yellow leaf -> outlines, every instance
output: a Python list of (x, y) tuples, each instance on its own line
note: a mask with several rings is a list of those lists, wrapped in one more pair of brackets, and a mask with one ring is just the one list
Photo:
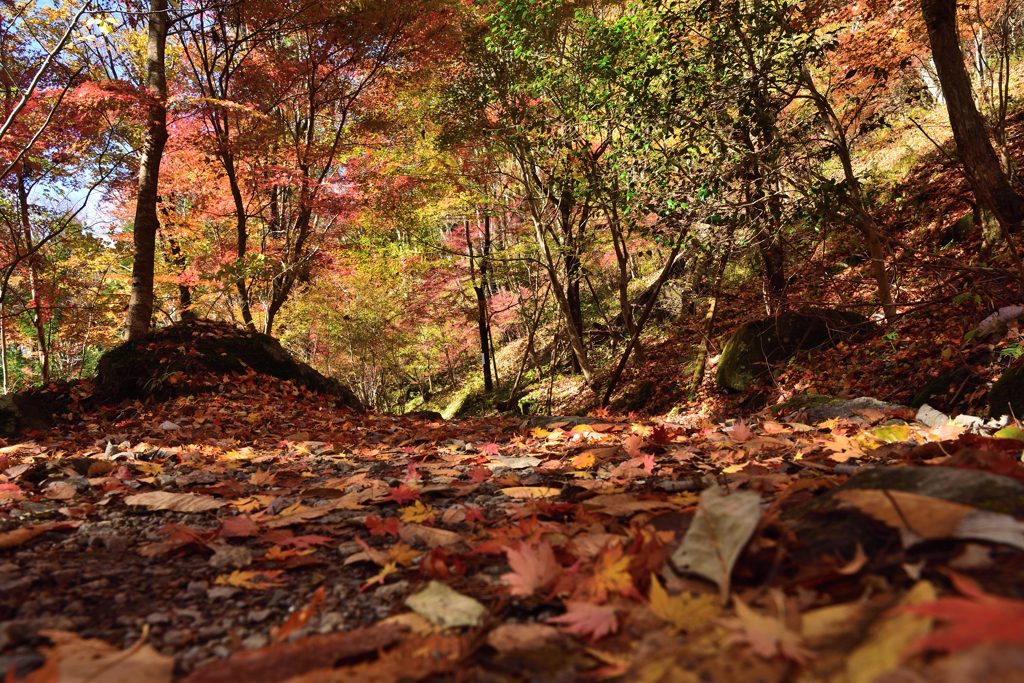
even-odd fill
[(574, 457), (571, 462), (573, 467), (579, 470), (586, 470), (594, 465), (595, 459), (593, 452), (588, 451)]
[[(215, 582), (218, 585), (223, 585), (249, 589), (254, 589), (258, 590), (265, 589), (284, 582), (284, 581), (278, 578), (282, 571), (278, 570), (250, 571), (237, 570), (228, 575), (220, 575), (216, 577)], [(264, 579), (266, 580), (258, 580), (258, 577)]]
[(423, 554), (422, 551), (415, 549), (405, 543), (399, 542), (388, 551), (388, 555), (394, 562), (392, 563), (404, 566), (411, 566), (418, 557)]
[(363, 588), (364, 589), (376, 583), (383, 584), (385, 578), (390, 575), (398, 571), (398, 566), (394, 561), (384, 566), (377, 574), (370, 578), (364, 583)]
[(561, 490), (557, 488), (545, 487), (538, 486), (536, 487), (513, 487), (498, 489), (499, 492), (509, 497), (514, 498), (526, 499), (552, 497), (559, 495)]
[(691, 632), (700, 628), (709, 622), (719, 614), (720, 610), (718, 597), (713, 595), (705, 595), (693, 597), (687, 592), (671, 597), (652, 573), (649, 600), (649, 607), (654, 614), (668, 623), (677, 630)]
[[(931, 617), (892, 610), (874, 625), (867, 641), (851, 654), (846, 660), (846, 682), (851, 683), (869, 683), (878, 677), (899, 667), (903, 652), (917, 637), (929, 634), (933, 621)], [(898, 602), (899, 606), (916, 605), (937, 600), (936, 588), (927, 581), (920, 581)]]
[(413, 504), (401, 509), (401, 518), (403, 522), (410, 523), (420, 523), (428, 520), (434, 516), (434, 512), (431, 507), (418, 500), (413, 503)]

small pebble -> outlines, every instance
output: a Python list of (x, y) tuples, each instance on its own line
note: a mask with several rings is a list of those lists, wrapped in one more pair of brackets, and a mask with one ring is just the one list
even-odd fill
[(262, 648), (269, 644), (269, 637), (265, 634), (253, 634), (242, 640), (242, 644), (244, 648), (250, 650)]

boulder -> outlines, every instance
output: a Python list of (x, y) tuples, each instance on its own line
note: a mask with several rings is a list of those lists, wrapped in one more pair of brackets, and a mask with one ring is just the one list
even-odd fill
[(993, 385), (988, 394), (989, 416), (997, 418), (1003, 415), (1012, 415), (1020, 420), (1024, 414), (1024, 357), (1009, 367)]
[(336, 379), (324, 376), (309, 365), (294, 358), (271, 336), (247, 330), (228, 323), (200, 320), (184, 322), (156, 330), (138, 340), (126, 342), (104, 354), (98, 363), (97, 384), (98, 392), (106, 402), (155, 397), (159, 399), (207, 389), (226, 373), (245, 373), (250, 369), (258, 373), (293, 382), (316, 392), (334, 397), (337, 403), (360, 412), (365, 409), (350, 389)]
[(19, 436), (22, 430), (43, 431), (53, 426), (53, 422), (50, 410), (45, 401), (40, 398), (35, 390), (28, 391), (0, 396), (0, 436), (11, 438)]
[(733, 391), (744, 391), (773, 363), (787, 359), (797, 352), (833, 344), (867, 328), (869, 320), (858, 313), (827, 310), (809, 310), (801, 312), (784, 313), (774, 317), (748, 322), (737, 329), (726, 344), (719, 361), (716, 378), (719, 387)]

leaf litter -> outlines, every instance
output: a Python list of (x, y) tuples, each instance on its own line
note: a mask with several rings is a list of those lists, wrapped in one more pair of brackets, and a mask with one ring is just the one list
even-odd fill
[(756, 415), (729, 425), (626, 421), (603, 414), (592, 425), (554, 418), (540, 428), (510, 417), (439, 421), (352, 412), (307, 389), (251, 372), (223, 375), (216, 386), (159, 402), (104, 406), (70, 415), (54, 430), (4, 445), (0, 489), (0, 663), (10, 680), (73, 681), (98, 674), (75, 663), (87, 659), (110, 680), (154, 681), (501, 680), (608, 677), (630, 680), (791, 680), (854, 683), (913, 669), (932, 672), (949, 656), (962, 668), (994, 647), (1021, 647), (1020, 634), (1010, 627), (1024, 614), (1023, 491), (1019, 433), (1004, 430), (998, 440), (871, 414), (809, 426)]

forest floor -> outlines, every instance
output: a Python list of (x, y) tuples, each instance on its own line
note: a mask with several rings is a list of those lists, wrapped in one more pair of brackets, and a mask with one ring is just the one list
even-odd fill
[(742, 421), (628, 419), (597, 412), (589, 418), (478, 418), (447, 421), (354, 412), (300, 386), (251, 372), (183, 377), (175, 398), (88, 408), (89, 382), (54, 389), (71, 407), (59, 426), (6, 443), (0, 451), (0, 668), (11, 681), (293, 681), (557, 681), (580, 680), (879, 683), (1013, 681), (1024, 667), (1024, 522), (1023, 431), (971, 434), (955, 424), (923, 425), (911, 411), (858, 408), (828, 419), (765, 412)]

